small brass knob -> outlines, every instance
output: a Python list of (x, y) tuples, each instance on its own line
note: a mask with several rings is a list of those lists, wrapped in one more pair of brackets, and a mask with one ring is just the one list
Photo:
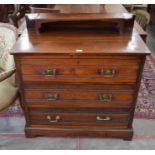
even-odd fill
[(45, 70), (44, 71), (44, 75), (49, 76), (55, 76), (56, 74), (56, 69), (47, 69)]
[(47, 101), (54, 101), (58, 100), (58, 94), (45, 94), (45, 99), (46, 97)]
[(105, 102), (111, 102), (112, 100), (112, 94), (99, 94), (99, 97), (100, 101)]
[(60, 121), (60, 116), (58, 115), (54, 118), (56, 119), (52, 119), (50, 115), (47, 115), (46, 118), (48, 121), (48, 122), (52, 122), (50, 123), (54, 122), (58, 122), (59, 119)]
[(114, 77), (116, 73), (117, 72), (113, 69), (103, 69), (102, 67), (101, 71), (101, 75), (105, 77)]
[(110, 121), (111, 119), (112, 118), (108, 116), (103, 118), (102, 118), (99, 116), (97, 116), (96, 119), (98, 121)]

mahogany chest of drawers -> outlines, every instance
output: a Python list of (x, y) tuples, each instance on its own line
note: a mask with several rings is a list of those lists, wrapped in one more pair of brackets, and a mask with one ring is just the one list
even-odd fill
[(27, 137), (43, 136), (78, 136), (101, 137), (124, 138), (122, 139), (128, 140), (132, 139), (133, 133), (132, 124), (135, 106), (140, 83), (141, 76), (146, 56), (149, 52), (143, 41), (135, 31), (132, 35), (125, 35), (105, 34), (102, 30), (86, 31), (75, 30), (65, 31), (52, 31), (48, 33), (44, 33), (37, 36), (34, 29), (24, 32), (17, 42), (12, 53), (14, 55), (17, 71), (21, 100), (21, 104), (24, 111), (26, 120), (25, 133)]

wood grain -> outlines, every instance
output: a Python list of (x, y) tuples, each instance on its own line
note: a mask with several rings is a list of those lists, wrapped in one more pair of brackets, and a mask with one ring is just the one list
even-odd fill
[[(44, 136), (82, 136), (97, 137), (122, 138), (126, 140), (131, 140), (133, 135), (132, 122), (142, 73), (146, 55), (150, 54), (148, 49), (135, 29), (132, 34), (127, 33), (121, 35), (113, 31), (97, 29), (90, 30), (68, 29), (57, 30), (53, 29), (51, 31), (36, 35), (35, 30), (31, 27), (29, 30), (24, 32), (18, 40), (13, 49), (12, 54), (14, 55), (18, 78), (19, 79), (18, 84), (20, 89), (21, 103), (25, 115), (26, 121), (25, 133), (27, 137)], [(84, 5), (55, 5), (53, 8), (62, 12), (72, 12), (88, 13), (101, 12), (99, 5), (93, 5), (84, 7)], [(110, 5), (106, 5), (103, 11), (114, 11), (119, 12), (123, 11), (124, 8), (112, 5), (113, 10), (110, 10)], [(58, 122), (52, 122), (58, 115), (60, 119), (56, 120)], [(105, 70), (109, 70), (106, 73), (109, 76), (105, 76)], [(94, 23), (98, 26), (100, 23)], [(98, 116), (101, 120), (97, 120)]]

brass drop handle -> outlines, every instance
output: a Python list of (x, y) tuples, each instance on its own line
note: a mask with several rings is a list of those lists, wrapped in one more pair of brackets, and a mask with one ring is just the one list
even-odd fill
[(55, 76), (56, 74), (56, 69), (47, 69), (45, 70), (44, 71), (44, 75), (47, 76)]
[(98, 121), (110, 121), (111, 119), (111, 117), (107, 117), (109, 116), (102, 118), (99, 116), (97, 116), (96, 119)]
[(112, 100), (112, 94), (99, 94), (99, 97), (100, 101), (105, 102), (111, 102)]
[(58, 100), (58, 94), (46, 94), (45, 96), (47, 99), (47, 101), (54, 101)]
[(117, 74), (116, 73), (115, 69), (106, 69), (102, 68), (101, 71), (101, 75), (105, 77), (113, 77)]
[(46, 118), (48, 121), (48, 122), (55, 123), (53, 122), (58, 122), (60, 120), (60, 116), (58, 115), (54, 118), (56, 119), (52, 119), (50, 115), (47, 115)]

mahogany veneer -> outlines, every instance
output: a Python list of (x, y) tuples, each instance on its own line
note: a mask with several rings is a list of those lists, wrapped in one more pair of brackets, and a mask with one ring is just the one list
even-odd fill
[(102, 29), (85, 30), (69, 29), (71, 30), (56, 29), (37, 35), (34, 28), (30, 28), (21, 35), (13, 49), (12, 55), (14, 55), (18, 75), (21, 99), (21, 104), (24, 111), (26, 120), (25, 133), (27, 137), (43, 136), (79, 136), (102, 137), (122, 138), (126, 140), (131, 140), (133, 133), (132, 124), (134, 111), (142, 73), (146, 55), (150, 54), (146, 46), (140, 37), (137, 32), (120, 34), (112, 31), (105, 31)]

